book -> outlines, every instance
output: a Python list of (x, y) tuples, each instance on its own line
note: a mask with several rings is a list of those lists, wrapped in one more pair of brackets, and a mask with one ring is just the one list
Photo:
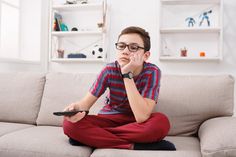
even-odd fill
[(54, 15), (55, 22), (56, 24), (55, 28), (57, 28), (54, 30), (58, 31), (62, 31), (61, 27), (62, 21), (62, 16), (58, 13), (55, 12)]

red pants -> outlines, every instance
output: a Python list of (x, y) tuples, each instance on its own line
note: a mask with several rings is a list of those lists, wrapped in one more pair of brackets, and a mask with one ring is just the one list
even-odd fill
[(158, 141), (163, 139), (167, 134), (170, 128), (170, 124), (168, 118), (164, 115), (160, 113), (153, 113), (148, 120), (142, 123), (137, 123), (132, 115), (117, 114), (109, 115), (87, 115), (81, 120), (75, 123), (72, 123), (66, 120), (65, 119), (63, 125), (64, 133), (69, 137), (89, 146), (99, 148), (114, 148), (127, 149), (131, 149), (134, 143), (145, 143)]

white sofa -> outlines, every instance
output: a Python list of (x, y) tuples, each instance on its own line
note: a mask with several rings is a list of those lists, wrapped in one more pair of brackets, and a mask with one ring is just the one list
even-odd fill
[[(86, 93), (94, 79), (96, 78), (96, 74), (80, 74), (58, 73), (41, 74), (35, 73), (0, 73), (0, 157), (98, 157), (144, 157), (142, 156), (154, 157), (236, 157), (236, 118), (232, 117), (234, 104), (234, 80), (232, 76), (228, 75), (202, 76), (196, 75), (178, 75), (163, 75), (161, 81), (161, 86), (159, 100), (156, 110), (165, 113), (169, 117), (171, 124), (171, 129), (166, 139), (173, 142), (178, 151), (140, 151), (116, 149), (93, 149), (83, 146), (72, 146), (68, 143), (68, 139), (63, 133), (62, 126), (62, 117), (55, 116), (51, 113), (64, 109), (65, 105), (78, 100)], [(103, 96), (91, 109), (90, 114), (95, 114), (102, 106)]]

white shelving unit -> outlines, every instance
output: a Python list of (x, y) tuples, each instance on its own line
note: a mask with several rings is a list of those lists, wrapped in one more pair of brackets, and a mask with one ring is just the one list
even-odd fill
[[(223, 0), (160, 0), (160, 52), (159, 59), (162, 61), (217, 61), (222, 60), (222, 46), (223, 32), (222, 28), (223, 14)], [(208, 26), (207, 19), (205, 18), (200, 27), (200, 22), (202, 19), (204, 13), (208, 12), (206, 16), (208, 16), (210, 22), (210, 26)], [(188, 26), (188, 18), (191, 17), (196, 21), (193, 25)], [(181, 49), (187, 49), (187, 55), (181, 55)]]
[(220, 1), (218, 0), (196, 0), (198, 1), (194, 0), (161, 0), (162, 2), (162, 4), (167, 5), (187, 5), (185, 4), (189, 5), (190, 3), (190, 5), (201, 4), (220, 4)]
[(97, 59), (85, 58), (70, 58), (72, 59), (64, 58), (54, 58), (52, 59), (51, 60), (51, 61), (56, 62), (62, 62), (66, 63), (73, 62), (103, 62), (105, 61), (101, 59)]
[[(107, 5), (106, 0), (91, 0), (84, 4), (58, 4), (58, 1), (54, 0), (51, 0), (50, 11), (50, 16), (49, 49), (50, 54), (49, 55), (50, 61), (55, 62), (66, 62), (64, 63), (73, 62), (105, 62), (107, 57), (107, 38), (106, 34), (107, 30)], [(59, 14), (62, 18), (61, 18), (63, 25), (64, 23), (69, 30), (55, 30), (55, 14)], [(63, 56), (58, 53), (58, 49), (64, 51), (64, 55)], [(77, 31), (72, 31), (72, 28), (77, 28)], [(86, 56), (86, 58), (81, 58), (80, 59), (81, 55)], [(103, 50), (102, 52), (97, 51), (99, 48)], [(95, 54), (91, 53), (95, 49)], [(100, 23), (103, 26), (99, 26)]]
[(101, 30), (95, 30), (91, 31), (58, 31), (60, 32), (54, 31), (50, 33), (52, 34), (50, 35), (59, 37), (62, 36), (60, 37), (67, 36), (71, 36), (86, 35), (99, 35), (103, 33)]
[(63, 11), (70, 11), (75, 10), (75, 11), (79, 9), (81, 10), (82, 9), (86, 10), (87, 9), (102, 9), (103, 5), (102, 7), (101, 3), (95, 2), (91, 3), (83, 4), (66, 4), (68, 5), (60, 4), (62, 5), (58, 4), (60, 5), (57, 4), (52, 6), (53, 11), (54, 10)]

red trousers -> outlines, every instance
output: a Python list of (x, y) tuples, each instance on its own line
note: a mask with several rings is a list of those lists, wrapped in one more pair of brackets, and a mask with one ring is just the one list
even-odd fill
[(148, 120), (142, 123), (137, 123), (133, 115), (116, 114), (110, 115), (88, 115), (76, 123), (72, 123), (66, 120), (64, 120), (63, 126), (64, 132), (67, 136), (84, 144), (92, 147), (99, 148), (114, 148), (127, 149), (131, 149), (134, 143), (145, 143), (158, 141), (163, 139), (167, 134), (170, 128), (170, 124), (167, 117), (161, 113), (153, 113)]

